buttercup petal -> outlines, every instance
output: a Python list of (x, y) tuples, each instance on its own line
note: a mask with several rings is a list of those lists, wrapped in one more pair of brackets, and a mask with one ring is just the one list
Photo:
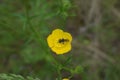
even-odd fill
[(64, 54), (71, 50), (71, 44), (66, 45), (65, 47), (57, 48), (59, 47), (54, 47), (52, 48), (53, 52), (55, 52), (57, 54)]

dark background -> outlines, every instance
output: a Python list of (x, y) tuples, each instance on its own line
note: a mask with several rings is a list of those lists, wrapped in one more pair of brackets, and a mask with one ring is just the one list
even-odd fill
[[(17, 74), (25, 76), (31, 76), (40, 78), (42, 80), (53, 80), (57, 77), (57, 73), (55, 67), (51, 63), (49, 55), (46, 54), (46, 50), (50, 52), (47, 54), (52, 54), (53, 57), (58, 58), (58, 56), (56, 55), (48, 48), (46, 38), (51, 33), (53, 29), (59, 28), (71, 33), (72, 37), (73, 35), (72, 50), (67, 54), (65, 54), (65, 57), (72, 55), (72, 59), (68, 67), (81, 65), (83, 67), (83, 71), (78, 74), (74, 74), (72, 80), (120, 80), (120, 0), (0, 0), (0, 73), (10, 73)], [(67, 70), (60, 73), (67, 78)]]

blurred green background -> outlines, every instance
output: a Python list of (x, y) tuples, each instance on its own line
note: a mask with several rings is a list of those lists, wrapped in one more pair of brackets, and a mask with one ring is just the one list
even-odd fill
[[(51, 33), (53, 29), (59, 28), (64, 30), (70, 32), (73, 37), (72, 49), (69, 53), (64, 55), (64, 57), (71, 56), (71, 59), (69, 67), (74, 67), (79, 65), (83, 67), (83, 71), (80, 73), (73, 76), (72, 80), (120, 80), (120, 0), (0, 0), (0, 73), (12, 74), (16, 74), (24, 76), (38, 77), (41, 80), (54, 80), (57, 76), (57, 72), (51, 61), (50, 54), (57, 59), (60, 58), (52, 52), (49, 48), (46, 40), (47, 36)], [(65, 77), (68, 75), (67, 70), (60, 73)]]

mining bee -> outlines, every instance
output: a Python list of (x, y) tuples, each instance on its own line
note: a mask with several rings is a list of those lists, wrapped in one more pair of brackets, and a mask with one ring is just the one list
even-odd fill
[(64, 44), (64, 43), (70, 41), (67, 39), (62, 38), (61, 40), (60, 38), (58, 42)]

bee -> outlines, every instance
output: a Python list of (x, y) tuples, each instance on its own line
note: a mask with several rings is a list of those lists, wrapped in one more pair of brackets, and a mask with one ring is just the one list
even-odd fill
[(64, 43), (70, 41), (67, 39), (62, 38), (61, 40), (60, 38), (58, 42), (64, 44)]

